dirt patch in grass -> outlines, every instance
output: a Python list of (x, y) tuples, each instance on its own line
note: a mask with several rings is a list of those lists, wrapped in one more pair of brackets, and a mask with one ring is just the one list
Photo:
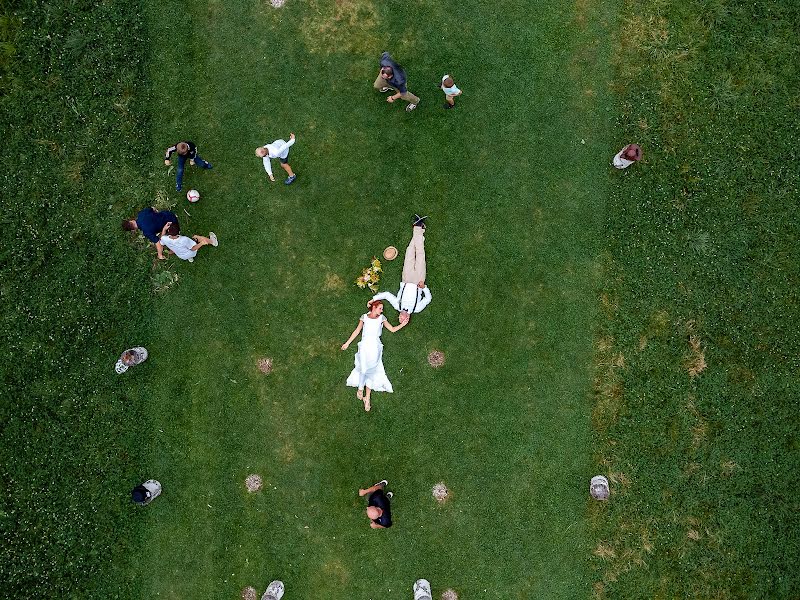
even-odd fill
[(256, 589), (251, 586), (247, 586), (241, 590), (240, 596), (242, 600), (257, 600), (257, 593)]
[(430, 366), (434, 368), (439, 368), (445, 364), (445, 356), (443, 352), (436, 350), (430, 352), (427, 359)]
[(448, 589), (443, 592), (441, 596), (442, 600), (458, 600), (458, 594), (452, 589)]
[(264, 374), (268, 374), (272, 373), (273, 369), (273, 362), (272, 358), (267, 357), (263, 357), (258, 359), (257, 364), (259, 371)]
[(432, 496), (438, 503), (443, 504), (450, 500), (452, 497), (452, 493), (447, 487), (444, 482), (439, 482), (433, 486), (432, 491)]
[(261, 476), (257, 474), (251, 474), (246, 478), (245, 483), (246, 488), (249, 493), (253, 493), (259, 491), (263, 486), (263, 480)]

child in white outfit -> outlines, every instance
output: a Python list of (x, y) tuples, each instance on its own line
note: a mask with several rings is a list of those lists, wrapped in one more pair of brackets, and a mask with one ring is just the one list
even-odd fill
[(454, 81), (450, 75), (448, 73), (442, 77), (441, 87), (445, 94), (446, 98), (446, 102), (444, 105), (444, 109), (450, 109), (454, 107), (454, 101), (455, 97), (461, 95), (462, 91), (455, 85)]

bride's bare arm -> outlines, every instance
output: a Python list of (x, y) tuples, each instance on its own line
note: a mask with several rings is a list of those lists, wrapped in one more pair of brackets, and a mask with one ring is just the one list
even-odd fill
[(363, 327), (363, 321), (359, 320), (358, 325), (350, 336), (348, 340), (341, 346), (341, 350), (346, 350), (354, 339), (356, 338), (361, 331)]
[(409, 321), (403, 322), (401, 321), (398, 326), (393, 326), (387, 319), (383, 324), (389, 331), (394, 333), (395, 332), (403, 328), (408, 322)]

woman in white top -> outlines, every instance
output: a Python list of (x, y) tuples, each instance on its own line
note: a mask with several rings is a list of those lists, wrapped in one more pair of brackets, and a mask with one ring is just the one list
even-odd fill
[(295, 134), (290, 132), (290, 139), (288, 142), (282, 139), (276, 140), (270, 144), (265, 145), (256, 149), (256, 156), (262, 158), (264, 168), (273, 183), (275, 180), (271, 165), (271, 159), (278, 158), (282, 167), (286, 172), (288, 176), (284, 183), (288, 185), (295, 181), (296, 176), (288, 162), (288, 155), (290, 147), (295, 143)]
[(393, 392), (392, 386), (386, 375), (382, 361), (383, 346), (380, 338), (384, 325), (390, 332), (396, 332), (407, 324), (402, 322), (397, 326), (393, 326), (383, 314), (383, 304), (380, 300), (368, 302), (369, 312), (361, 317), (357, 326), (347, 341), (340, 348), (345, 351), (360, 332), (363, 336), (358, 345), (358, 351), (355, 356), (355, 367), (348, 378), (346, 384), (352, 387), (357, 387), (357, 398), (363, 400), (365, 411), (371, 410), (370, 397), (372, 390), (379, 391)]

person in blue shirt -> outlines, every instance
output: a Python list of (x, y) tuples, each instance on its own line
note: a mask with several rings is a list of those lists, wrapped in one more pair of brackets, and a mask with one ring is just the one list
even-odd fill
[(177, 217), (172, 211), (157, 211), (155, 208), (149, 207), (140, 211), (137, 215), (135, 219), (129, 219), (123, 220), (122, 225), (123, 230), (128, 231), (133, 231), (140, 230), (145, 237), (155, 245), (159, 260), (166, 260), (163, 252), (163, 246), (160, 241), (161, 231), (168, 222), (177, 223)]
[(411, 111), (415, 109), (421, 99), (409, 91), (406, 84), (407, 80), (404, 69), (394, 61), (388, 52), (384, 52), (381, 57), (380, 62), (381, 68), (374, 83), (374, 88), (383, 93), (391, 91), (396, 92), (387, 97), (387, 102), (392, 103), (396, 100), (401, 99), (405, 100), (410, 103), (406, 106), (406, 111)]

